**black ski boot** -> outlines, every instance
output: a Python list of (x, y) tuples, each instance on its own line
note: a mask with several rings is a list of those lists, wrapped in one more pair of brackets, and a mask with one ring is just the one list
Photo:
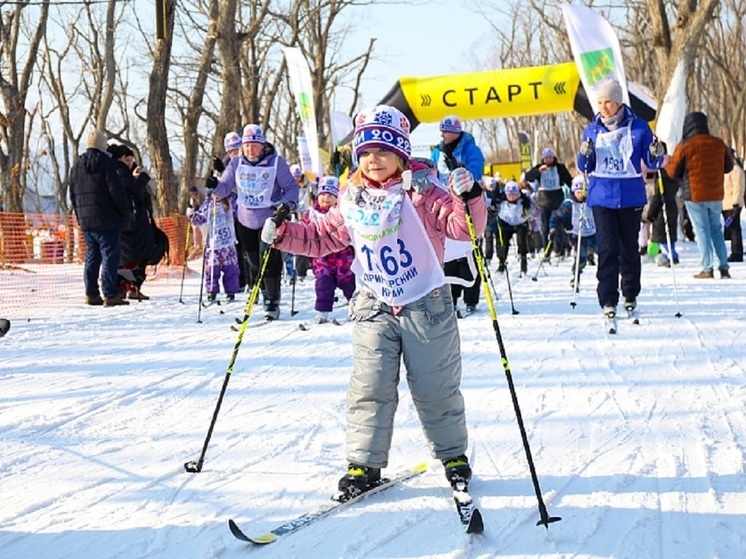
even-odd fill
[(464, 454), (456, 457), (450, 458), (442, 461), (445, 468), (445, 476), (453, 488), (457, 490), (457, 484), (462, 483), (467, 487), (472, 475), (472, 471), (469, 465), (467, 457)]
[(334, 500), (341, 501), (345, 501), (353, 498), (363, 493), (375, 485), (381, 478), (381, 468), (368, 467), (355, 464), (349, 464), (347, 473), (338, 481), (338, 493), (334, 496)]

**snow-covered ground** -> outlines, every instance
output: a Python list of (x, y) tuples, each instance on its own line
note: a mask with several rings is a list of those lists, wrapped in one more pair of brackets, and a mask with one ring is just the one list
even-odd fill
[[(246, 330), (201, 473), (187, 474), (182, 464), (199, 457), (236, 340), (234, 317), (243, 315), (243, 303), (225, 304), (198, 311), (199, 275), (191, 271), (184, 285), (184, 304), (179, 304), (179, 277), (160, 278), (144, 285), (150, 301), (119, 308), (98, 308), (67, 302), (11, 318), (12, 330), (0, 342), (0, 436), (3, 442), (0, 481), (0, 555), (3, 559), (206, 558), (276, 557), (287, 558), (485, 558), (489, 557), (742, 558), (746, 549), (746, 264), (732, 265), (733, 280), (694, 280), (699, 261), (693, 243), (682, 243), (682, 264), (676, 268), (679, 319), (670, 270), (646, 261), (639, 304), (641, 325), (620, 321), (617, 336), (605, 334), (595, 298), (593, 267), (584, 276), (575, 309), (571, 308), (570, 261), (547, 267), (536, 282), (518, 278), (512, 263), (514, 305), (519, 314), (512, 314), (505, 279), (494, 273), (499, 323), (548, 513), (563, 518), (546, 529), (537, 526), (538, 508), (493, 328), (484, 302), (476, 315), (460, 321), (474, 493), (485, 518), (485, 535), (470, 537), (461, 532), (440, 464), (430, 458), (404, 381), (389, 466), (392, 472), (428, 460), (432, 467), (423, 475), (260, 549), (252, 550), (231, 536), (226, 523), (232, 517), (248, 534), (262, 533), (327, 501), (344, 469), (345, 390), (350, 369), (350, 325), (313, 325), (313, 282), (300, 285), (296, 294), (297, 317), (290, 319), (290, 290), (285, 288), (281, 321)], [(82, 296), (82, 278), (60, 288)], [(347, 308), (339, 307), (332, 315), (343, 320)]]

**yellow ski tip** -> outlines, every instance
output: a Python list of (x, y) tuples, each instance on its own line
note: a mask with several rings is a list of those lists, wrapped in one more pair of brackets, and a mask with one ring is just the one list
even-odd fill
[(268, 533), (263, 535), (250, 538), (253, 543), (258, 544), (269, 544), (274, 542), (278, 539), (277, 536), (271, 533)]
[(424, 462), (417, 465), (412, 468), (412, 471), (419, 473), (426, 471), (428, 468), (428, 463)]

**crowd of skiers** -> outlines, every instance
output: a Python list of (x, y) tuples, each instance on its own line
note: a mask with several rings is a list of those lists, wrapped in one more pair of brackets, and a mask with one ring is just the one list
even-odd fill
[[(743, 260), (738, 215), (743, 204), (743, 179), (735, 182), (727, 209), (723, 206), (725, 175), (734, 169), (734, 157), (722, 141), (710, 134), (703, 113), (687, 114), (683, 139), (670, 158), (647, 124), (623, 103), (622, 86), (612, 79), (597, 87), (598, 114), (583, 132), (573, 175), (551, 146), (542, 150), (541, 161), (514, 180), (483, 176), (484, 155), (457, 115), (446, 116), (440, 123), (441, 141), (427, 159), (412, 158), (409, 119), (396, 108), (382, 105), (361, 110), (354, 119), (353, 164), (344, 176), (309, 177), (298, 165), (289, 165), (256, 123), (224, 136), (225, 156), (214, 160), (213, 171), (205, 182), (205, 200), (194, 195), (187, 216), (204, 241), (204, 285), (208, 301), (215, 300), (222, 289), (229, 301), (246, 289), (260, 290), (265, 320), (279, 319), (283, 273), (287, 284), (303, 278), (310, 267), (315, 278), (317, 320), (326, 322), (338, 289), (349, 303), (354, 363), (347, 398), (347, 471), (338, 484), (342, 498), (349, 498), (378, 482), (388, 463), (401, 362), (405, 363), (407, 380), (433, 456), (443, 462), (449, 482), (465, 487), (470, 478), (464, 404), (460, 391), (461, 368), (456, 304), (462, 294), (468, 315), (476, 310), (481, 282), (472, 259), (482, 259), (488, 269), (496, 255), (498, 272), (508, 271), (510, 246), (516, 245), (520, 274), (526, 275), (528, 254), (544, 259), (575, 254), (571, 283), (577, 290), (580, 273), (595, 261), (598, 303), (606, 314), (614, 314), (621, 295), (625, 308), (634, 309), (641, 289), (640, 239), (662, 247), (661, 263), (677, 264), (678, 197), (682, 198), (692, 224), (703, 267), (697, 277), (714, 277), (714, 254), (721, 277), (729, 277), (729, 261)], [(119, 172), (97, 153), (87, 154), (72, 177), (73, 205), (94, 250), (86, 261), (86, 295), (90, 304), (98, 295), (98, 267), (115, 253), (100, 222), (86, 223), (86, 205), (98, 203), (89, 174), (95, 174), (112, 220), (123, 222), (146, 184), (124, 151), (112, 154), (122, 163)], [(109, 263), (103, 274), (104, 303), (119, 296)], [(727, 258), (720, 219), (725, 210), (731, 222), (731, 258)], [(94, 135), (89, 140), (94, 151), (106, 152), (106, 140)], [(117, 176), (130, 185), (130, 200), (113, 185)], [(143, 263), (140, 251), (124, 258), (137, 270)], [(472, 242), (483, 245), (474, 254)]]

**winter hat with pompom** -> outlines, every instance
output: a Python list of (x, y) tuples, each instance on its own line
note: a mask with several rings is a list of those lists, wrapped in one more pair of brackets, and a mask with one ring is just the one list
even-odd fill
[(463, 131), (462, 127), (462, 123), (460, 118), (454, 115), (450, 115), (443, 118), (440, 123), (439, 128), (441, 132), (445, 132), (460, 133)]
[(355, 130), (353, 142), (353, 147), (356, 158), (359, 158), (360, 154), (367, 150), (377, 148), (387, 150), (394, 153), (405, 161), (409, 159), (411, 152), (410, 137), (410, 122), (404, 114), (394, 107), (383, 105), (362, 109), (355, 117)]
[(573, 178), (571, 188), (572, 192), (577, 192), (583, 190), (585, 187), (585, 183), (583, 175), (578, 175)]
[(520, 189), (517, 183), (517, 182), (511, 180), (507, 182), (504, 188), (504, 191), (506, 195), (516, 195), (520, 194)]
[(229, 132), (224, 139), (224, 148), (226, 152), (236, 150), (241, 148), (242, 142), (242, 137), (238, 133), (234, 132)]
[(320, 179), (317, 191), (318, 195), (326, 193), (338, 197), (340, 185), (339, 181), (336, 177), (332, 176), (325, 176)]
[(266, 141), (263, 133), (263, 129), (259, 125), (255, 124), (248, 124), (243, 128), (242, 144), (253, 143), (257, 143), (264, 144)]

